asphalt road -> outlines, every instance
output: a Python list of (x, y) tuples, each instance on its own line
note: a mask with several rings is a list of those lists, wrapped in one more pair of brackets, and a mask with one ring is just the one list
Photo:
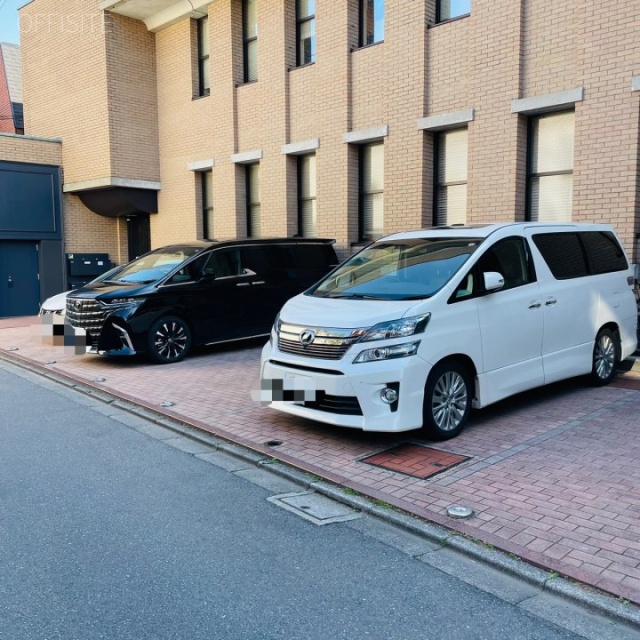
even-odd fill
[[(535, 599), (525, 587), (495, 573), (475, 581), (493, 582), (488, 592), (439, 569), (420, 559), (425, 554), (439, 553), (430, 544), (368, 517), (318, 526), (267, 501), (268, 496), (297, 489), (288, 481), (243, 465), (116, 408), (0, 361), (0, 640), (166, 640), (377, 639), (384, 640), (552, 640), (583, 638), (633, 638), (635, 632), (566, 604), (546, 601), (535, 607), (526, 604)], [(461, 558), (456, 571), (464, 577), (466, 562)], [(450, 555), (446, 564), (458, 562)]]

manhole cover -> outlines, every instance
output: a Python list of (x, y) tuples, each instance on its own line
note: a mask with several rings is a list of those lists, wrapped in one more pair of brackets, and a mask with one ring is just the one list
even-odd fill
[(350, 520), (361, 517), (360, 513), (345, 505), (313, 492), (299, 492), (272, 496), (266, 499), (286, 510), (296, 514), (305, 519), (317, 525), (322, 525)]
[(406, 443), (393, 448), (361, 459), (360, 461), (369, 464), (414, 477), (423, 479), (430, 478), (470, 459), (469, 457), (414, 444)]

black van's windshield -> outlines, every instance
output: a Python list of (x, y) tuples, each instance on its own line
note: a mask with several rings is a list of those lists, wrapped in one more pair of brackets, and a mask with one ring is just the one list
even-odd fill
[(106, 282), (145, 284), (155, 282), (168, 274), (186, 260), (202, 249), (199, 247), (193, 247), (185, 246), (159, 249), (134, 260), (115, 272), (109, 272), (108, 277), (101, 281)]
[(322, 297), (397, 300), (417, 299), (431, 297), (447, 283), (482, 242), (479, 238), (414, 238), (410, 239), (376, 242), (345, 262), (339, 268), (310, 291), (310, 295)]

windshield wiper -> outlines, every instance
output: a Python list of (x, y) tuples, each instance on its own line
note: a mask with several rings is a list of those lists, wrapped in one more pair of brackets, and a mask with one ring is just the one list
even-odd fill
[(342, 293), (344, 294), (329, 295), (328, 297), (334, 298), (351, 299), (372, 299), (377, 300), (384, 299), (380, 297), (365, 294), (349, 293)]

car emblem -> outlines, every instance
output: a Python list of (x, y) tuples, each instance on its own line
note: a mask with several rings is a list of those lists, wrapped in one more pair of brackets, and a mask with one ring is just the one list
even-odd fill
[(75, 311), (81, 311), (82, 307), (82, 302), (78, 300), (74, 301), (73, 302), (72, 304), (74, 312)]
[(315, 332), (310, 330), (305, 330), (299, 335), (299, 340), (303, 347), (306, 347), (311, 344), (314, 340), (316, 336)]

